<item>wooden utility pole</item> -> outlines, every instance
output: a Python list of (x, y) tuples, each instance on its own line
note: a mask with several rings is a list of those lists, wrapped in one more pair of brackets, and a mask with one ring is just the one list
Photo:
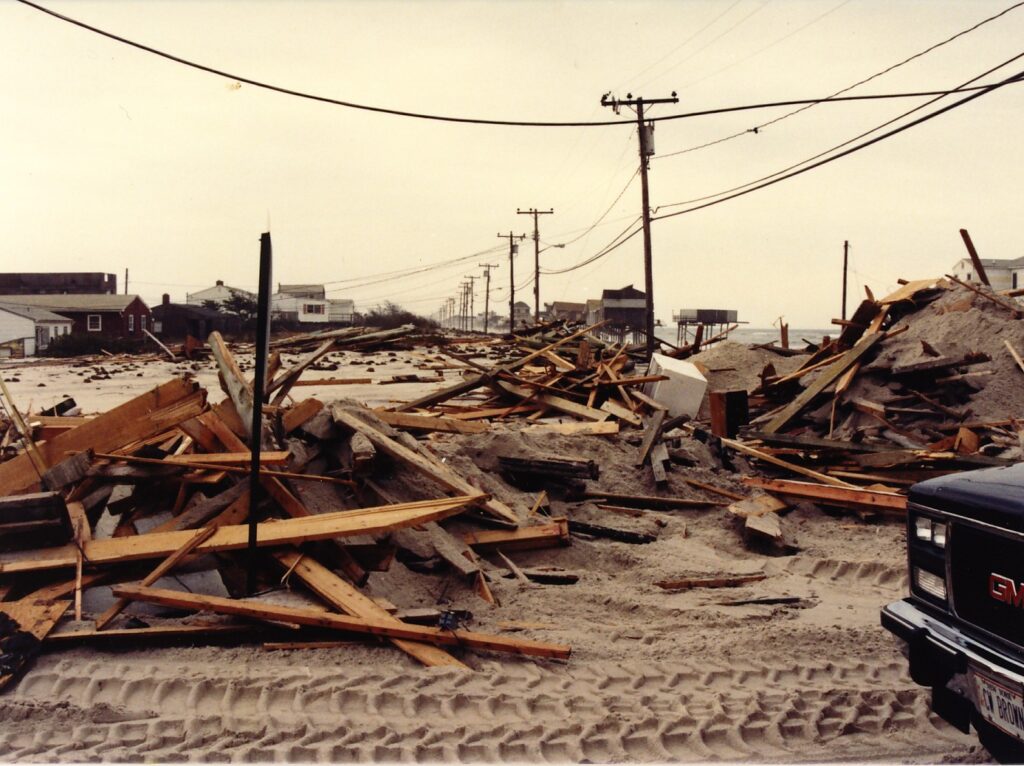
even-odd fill
[(250, 440), (249, 506), (247, 558), (248, 562), (246, 589), (251, 596), (255, 591), (260, 560), (257, 550), (257, 509), (262, 499), (262, 486), (260, 478), (260, 457), (262, 434), (262, 414), (270, 337), (270, 312), (272, 281), (272, 245), (270, 232), (261, 234), (260, 244), (254, 379), (252, 388), (253, 400)]
[(468, 332), (475, 332), (475, 279), (479, 277), (472, 275), (465, 278), (469, 280), (468, 291), (469, 300), (468, 323)]
[(649, 157), (654, 154), (653, 135), (654, 123), (644, 124), (644, 106), (665, 103), (679, 103), (675, 90), (669, 98), (655, 99), (633, 98), (632, 94), (628, 94), (625, 100), (617, 100), (606, 93), (601, 99), (601, 104), (612, 108), (617, 114), (621, 106), (635, 107), (639, 140), (640, 169), (642, 192), (642, 211), (644, 242), (644, 256), (646, 307), (646, 351), (648, 359), (653, 356), (656, 346), (653, 295), (652, 252), (651, 241), (648, 173)]
[(489, 315), (489, 297), (491, 273), (491, 268), (497, 268), (498, 264), (484, 263), (486, 264), (477, 264), (484, 269), (484, 275), (486, 280), (485, 293), (485, 311), (483, 331), (486, 335), (488, 331)]
[(848, 258), (849, 242), (844, 240), (843, 276), (842, 281), (842, 309), (841, 318), (846, 321), (847, 315), (846, 311), (847, 303), (847, 280)]
[(532, 208), (528, 210), (521, 210), (517, 208), (517, 214), (533, 215), (534, 229), (533, 238), (535, 245), (535, 264), (534, 287), (535, 305), (534, 322), (540, 322), (540, 314), (539, 307), (540, 303), (539, 284), (539, 235), (538, 216), (542, 214), (553, 214), (553, 209), (543, 211)]
[(509, 300), (509, 332), (511, 335), (514, 331), (514, 313), (515, 293), (514, 270), (514, 257), (518, 249), (515, 239), (522, 241), (525, 237), (525, 233), (517, 236), (511, 231), (506, 235), (500, 233), (496, 236), (500, 238), (508, 238), (509, 244), (510, 287)]

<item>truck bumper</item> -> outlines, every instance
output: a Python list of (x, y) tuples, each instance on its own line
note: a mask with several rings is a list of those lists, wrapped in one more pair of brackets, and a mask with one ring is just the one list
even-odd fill
[(932, 687), (932, 709), (950, 723), (966, 733), (976, 713), (975, 686), (969, 682), (969, 672), (978, 673), (1024, 689), (1024, 662), (1019, 658), (995, 648), (991, 641), (982, 643), (965, 634), (955, 626), (921, 610), (908, 599), (884, 606), (881, 613), (881, 625), (907, 643), (911, 678), (919, 685)]

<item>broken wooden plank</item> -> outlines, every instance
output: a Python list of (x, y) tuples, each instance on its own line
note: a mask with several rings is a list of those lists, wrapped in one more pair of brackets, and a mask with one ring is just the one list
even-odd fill
[(324, 406), (322, 402), (314, 398), (308, 398), (299, 402), (294, 406), (286, 410), (281, 417), (282, 428), (285, 434), (289, 434), (303, 425), (318, 413)]
[(528, 426), (522, 430), (523, 433), (538, 434), (550, 433), (569, 436), (584, 435), (611, 435), (619, 433), (620, 427), (618, 421), (607, 420), (602, 422), (575, 422), (550, 424), (546, 423), (537, 424)]
[(495, 380), (495, 387), (520, 399), (529, 400), (563, 413), (598, 422), (607, 420), (609, 413), (579, 404), (563, 397), (541, 391), (537, 391), (502, 380)]
[(1010, 312), (1015, 319), (1019, 319), (1024, 314), (1019, 305), (992, 294), (986, 292), (965, 281), (961, 280), (951, 274), (945, 274), (947, 278), (978, 295)]
[(1024, 371), (1024, 360), (1012, 344), (1009, 339), (1004, 339), (1004, 343), (1016, 363), (1023, 373)]
[(246, 436), (251, 438), (252, 415), (254, 403), (252, 389), (239, 367), (223, 338), (218, 331), (212, 331), (208, 338), (208, 342), (218, 366), (221, 381), (224, 388), (235, 408)]
[[(270, 546), (361, 534), (373, 534), (424, 523), (452, 515), (479, 501), (480, 495), (465, 496), (384, 506), (261, 523), (257, 525), (257, 546)], [(91, 540), (84, 544), (83, 553), (88, 564), (99, 565), (162, 557), (172, 554), (192, 537), (193, 531), (140, 534), (130, 537)], [(73, 545), (25, 552), (0, 554), (0, 572), (6, 573), (74, 566), (77, 550)], [(248, 545), (248, 525), (232, 525), (219, 528), (214, 536), (200, 545), (196, 552), (208, 552), (243, 549)]]
[(0, 675), (0, 690), (4, 689), (7, 685), (25, 671), (38, 652), (38, 645), (53, 629), (58, 621), (71, 604), (69, 600), (53, 601), (42, 600), (29, 596), (20, 600), (0, 603), (0, 612), (16, 623), (18, 630), (32, 637), (23, 643), (27, 644), (17, 653), (9, 649), (5, 649), (5, 666), (11, 669), (7, 672)]
[[(310, 589), (327, 603), (348, 615), (387, 622), (401, 623), (376, 603), (315, 560), (293, 549), (278, 551), (273, 554), (280, 564), (306, 584)], [(447, 666), (468, 669), (466, 665), (440, 648), (428, 643), (392, 638), (392, 643), (398, 648), (428, 666)]]
[(605, 492), (598, 490), (586, 490), (582, 496), (588, 499), (609, 500), (621, 505), (640, 508), (665, 509), (679, 509), (706, 508), (710, 506), (722, 506), (727, 504), (723, 502), (706, 500), (697, 500), (682, 498), (625, 494), (621, 493)]
[[(50, 441), (37, 445), (47, 465), (54, 465), (68, 456), (91, 448), (99, 452), (108, 452), (118, 449), (131, 442), (161, 433), (183, 421), (199, 415), (205, 402), (205, 394), (194, 381), (175, 379), (137, 397), (61, 434)], [(41, 480), (29, 456), (24, 453), (0, 464), (0, 496), (15, 494), (37, 484)]]
[(722, 444), (750, 456), (792, 472), (812, 478), (825, 484), (844, 487), (853, 487), (854, 485), (831, 476), (788, 462), (738, 441), (722, 438)]
[(378, 409), (373, 412), (382, 422), (394, 427), (418, 431), (473, 434), (482, 433), (490, 430), (490, 424), (480, 421), (470, 421), (459, 419), (410, 414), (405, 412), (392, 412)]
[(600, 406), (599, 410), (612, 415), (619, 419), (637, 427), (643, 426), (643, 419), (633, 411), (609, 398)]
[(750, 486), (791, 496), (814, 500), (828, 504), (850, 505), (862, 508), (867, 508), (878, 511), (905, 512), (907, 500), (905, 496), (895, 493), (864, 489), (856, 487), (846, 487), (824, 486), (807, 482), (771, 479), (765, 479), (758, 477), (743, 477), (742, 482)]
[(689, 478), (684, 478), (683, 481), (693, 487), (737, 501), (746, 499), (746, 496), (703, 482)]
[(824, 369), (813, 383), (796, 397), (762, 429), (768, 433), (774, 433), (783, 427), (817, 396), (833, 383), (852, 365), (875, 346), (886, 335), (882, 333), (874, 333), (863, 338), (851, 349), (845, 353), (830, 366)]
[(463, 540), (476, 551), (489, 551), (499, 548), (506, 550), (520, 550), (564, 546), (571, 544), (569, 532), (568, 519), (558, 518), (546, 524), (522, 527), (515, 530), (482, 530), (463, 534)]
[(317, 348), (299, 360), (296, 364), (280, 375), (265, 387), (268, 394), (278, 391), (272, 399), (272, 404), (281, 404), (292, 387), (307, 368), (331, 350), (335, 344), (334, 338), (326, 340)]
[(753, 516), (758, 516), (776, 512), (786, 509), (788, 504), (770, 495), (765, 494), (743, 499), (728, 506), (727, 510), (731, 513), (744, 519)]
[(763, 572), (744, 575), (729, 575), (710, 577), (699, 577), (657, 581), (655, 585), (665, 590), (673, 591), (686, 590), (698, 588), (714, 588), (737, 587), (766, 579), (767, 575)]
[(465, 646), (471, 648), (556, 659), (568, 659), (571, 653), (570, 646), (519, 639), (515, 639), (461, 630), (445, 630), (380, 620), (333, 614), (318, 610), (272, 605), (135, 586), (115, 586), (115, 596), (180, 608), (234, 615), (267, 621), (286, 622), (330, 629), (426, 642), (447, 646)]
[(635, 464), (638, 467), (643, 465), (648, 459), (656, 441), (661, 437), (662, 429), (668, 411), (658, 410), (648, 419)]
[(346, 409), (334, 404), (330, 409), (334, 421), (343, 425), (351, 431), (365, 434), (376, 448), (401, 461), (450, 490), (479, 497), (480, 508), (490, 514), (503, 521), (518, 524), (518, 518), (513, 510), (501, 502), (479, 494), (478, 490), (449, 468), (431, 460), (401, 444), (370, 425)]
[(657, 540), (657, 536), (646, 533), (641, 533), (618, 529), (590, 523), (573, 520), (569, 520), (568, 524), (570, 533), (579, 533), (595, 537), (603, 538), (630, 544), (647, 544)]

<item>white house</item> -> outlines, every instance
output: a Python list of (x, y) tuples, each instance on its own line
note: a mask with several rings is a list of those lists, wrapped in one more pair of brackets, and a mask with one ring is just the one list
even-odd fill
[[(1024, 257), (1014, 259), (980, 259), (991, 286), (995, 291), (1016, 289), (1024, 287)], [(961, 258), (954, 266), (950, 273), (954, 276), (965, 281), (977, 283), (981, 282), (970, 258)]]
[(352, 323), (355, 312), (355, 305), (353, 300), (349, 299), (329, 299), (329, 321), (333, 323)]
[(43, 308), (2, 303), (0, 307), (0, 358), (8, 358), (34, 356), (37, 352), (45, 349), (54, 338), (72, 333), (73, 320)]
[(271, 297), (271, 318), (295, 322), (310, 323), (327, 323), (330, 319), (330, 302), (326, 300), (300, 297), (275, 292)]
[(186, 304), (202, 306), (207, 301), (213, 301), (222, 305), (235, 296), (241, 296), (249, 300), (256, 301), (257, 295), (248, 291), (225, 285), (222, 280), (217, 280), (215, 286), (193, 293), (186, 294)]

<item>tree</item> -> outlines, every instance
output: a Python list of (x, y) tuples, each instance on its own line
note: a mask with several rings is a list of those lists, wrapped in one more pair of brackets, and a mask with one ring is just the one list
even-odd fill
[(258, 309), (257, 301), (255, 299), (239, 293), (232, 293), (230, 297), (223, 302), (221, 310), (239, 316), (245, 324), (256, 317)]

